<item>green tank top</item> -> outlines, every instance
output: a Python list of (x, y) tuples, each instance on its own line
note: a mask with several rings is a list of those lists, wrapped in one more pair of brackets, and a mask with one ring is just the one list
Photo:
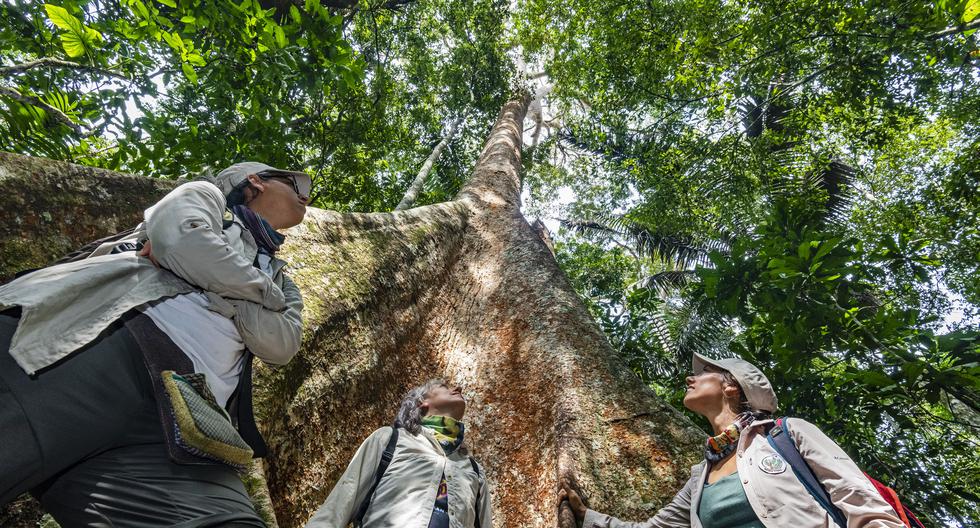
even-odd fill
[(698, 508), (698, 516), (704, 528), (764, 528), (749, 503), (737, 472), (724, 477), (712, 484), (705, 483)]

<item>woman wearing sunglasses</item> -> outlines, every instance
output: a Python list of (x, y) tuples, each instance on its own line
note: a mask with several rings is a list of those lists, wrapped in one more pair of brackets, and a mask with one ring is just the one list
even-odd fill
[(285, 238), (280, 232), (303, 221), (310, 190), (310, 177), (249, 161), (230, 166), (212, 180), (183, 183), (146, 211), (143, 223), (123, 237), (104, 242), (82, 258), (37, 270), (0, 287), (0, 408), (0, 506), (29, 490), (62, 526), (125, 526), (131, 528), (167, 526), (264, 526), (237, 475), (267, 449), (255, 425), (251, 404), (251, 365), (253, 356), (275, 366), (287, 363), (300, 349), (302, 298), (276, 255)]

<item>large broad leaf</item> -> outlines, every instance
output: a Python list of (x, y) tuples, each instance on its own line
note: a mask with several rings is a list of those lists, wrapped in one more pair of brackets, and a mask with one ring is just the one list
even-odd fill
[(82, 32), (83, 23), (73, 16), (64, 8), (50, 4), (45, 4), (45, 9), (48, 17), (55, 26), (67, 31)]
[(962, 18), (962, 23), (967, 23), (971, 22), (980, 15), (980, 0), (968, 0), (966, 4)]
[(64, 8), (50, 4), (45, 4), (45, 9), (49, 19), (57, 27), (66, 31), (62, 36), (63, 47), (69, 57), (76, 58), (83, 56), (89, 50), (95, 47), (95, 43), (102, 40), (102, 35), (97, 31), (84, 25), (81, 21), (72, 15)]

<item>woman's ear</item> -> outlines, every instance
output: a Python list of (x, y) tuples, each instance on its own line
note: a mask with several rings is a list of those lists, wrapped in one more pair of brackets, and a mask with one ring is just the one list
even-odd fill
[(249, 203), (259, 195), (265, 191), (266, 183), (264, 180), (253, 174), (247, 177), (249, 184), (244, 190), (244, 197), (245, 205)]
[(248, 176), (248, 180), (253, 188), (258, 190), (258, 192), (264, 192), (266, 185), (266, 181), (254, 174)]
[(741, 400), (741, 392), (740, 388), (732, 384), (725, 383), (723, 387), (723, 393), (726, 399), (734, 399)]

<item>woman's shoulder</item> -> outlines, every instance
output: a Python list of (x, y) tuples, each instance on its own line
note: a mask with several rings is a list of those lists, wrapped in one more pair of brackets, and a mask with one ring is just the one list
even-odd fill
[(390, 437), (395, 430), (392, 426), (383, 426), (378, 428), (371, 433), (370, 437), (382, 437), (386, 439)]
[(217, 186), (210, 182), (202, 180), (195, 180), (178, 185), (159, 201), (147, 210), (147, 215), (166, 204), (167, 208), (179, 204), (195, 207), (204, 207), (219, 215), (225, 210), (226, 202), (225, 197)]
[(173, 189), (170, 193), (183, 193), (192, 194), (194, 193), (205, 194), (223, 199), (224, 197), (219, 187), (210, 181), (204, 180), (194, 180), (192, 181), (184, 182)]
[(783, 423), (784, 429), (792, 439), (798, 450), (802, 452), (808, 452), (812, 449), (826, 450), (832, 447), (836, 449), (840, 449), (834, 440), (827, 435), (820, 427), (802, 418), (791, 417), (783, 419)]
[(819, 427), (803, 418), (795, 417), (786, 417), (782, 419), (785, 429), (792, 434), (796, 433), (805, 434), (810, 434), (817, 433), (822, 435), (823, 433)]

